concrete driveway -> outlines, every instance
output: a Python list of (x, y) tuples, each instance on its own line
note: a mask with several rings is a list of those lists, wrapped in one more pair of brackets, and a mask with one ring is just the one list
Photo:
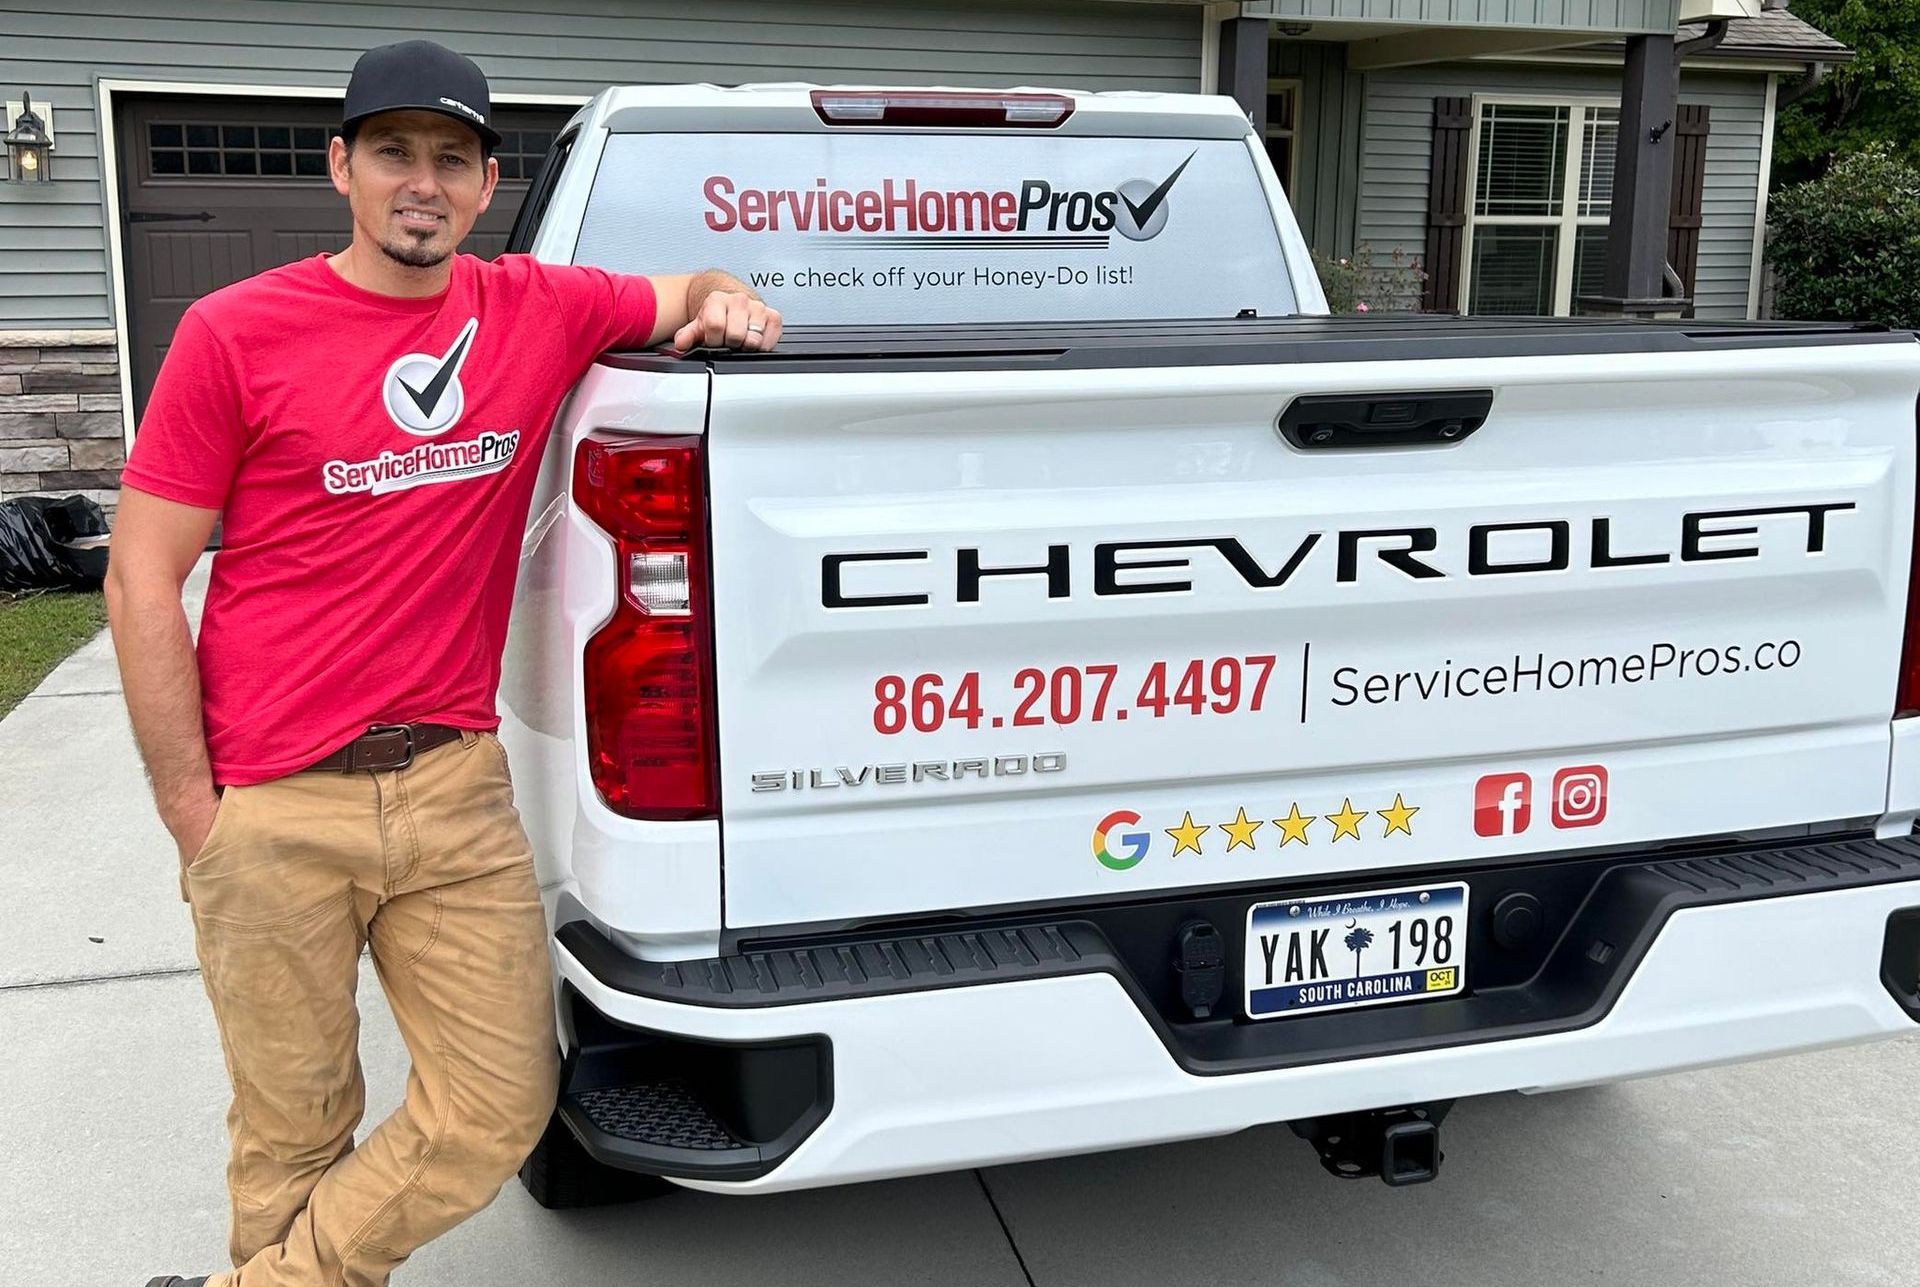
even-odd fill
[[(612, 1287), (617, 1284), (937, 1284), (1125, 1287), (1130, 1284), (1286, 1284), (1290, 1287), (1528, 1287), (1564, 1283), (1778, 1287), (1920, 1283), (1920, 1124), (1913, 1109), (1920, 1045), (1906, 1041), (1543, 1097), (1503, 1096), (1461, 1103), (1446, 1124), (1447, 1169), (1438, 1184), (1403, 1191), (1330, 1179), (1284, 1127), (1217, 1140), (790, 1196), (727, 1199), (684, 1193), (637, 1206), (568, 1214), (545, 1213), (511, 1183), (493, 1208), (419, 1255), (397, 1278), (416, 1287)], [(0, 725), (0, 1126), (0, 1278), (37, 1287), (140, 1287), (151, 1273), (216, 1269), (224, 1247), (224, 1071), (193, 960), (190, 921), (177, 896), (173, 848), (153, 816), (124, 715), (110, 646), (104, 636), (78, 653)], [(367, 970), (365, 1039), (370, 1121), (399, 1101), (403, 1049)]]

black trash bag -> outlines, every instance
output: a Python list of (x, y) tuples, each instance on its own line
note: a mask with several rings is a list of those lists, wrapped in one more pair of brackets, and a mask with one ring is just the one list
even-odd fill
[(106, 574), (108, 525), (102, 507), (82, 496), (60, 498), (22, 497), (0, 503), (0, 593), (45, 589), (99, 590)]

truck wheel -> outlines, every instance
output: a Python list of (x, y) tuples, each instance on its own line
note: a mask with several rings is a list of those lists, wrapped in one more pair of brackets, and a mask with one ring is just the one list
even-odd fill
[(590, 1156), (557, 1113), (550, 1120), (542, 1137), (519, 1171), (522, 1184), (537, 1203), (546, 1209), (572, 1209), (616, 1204), (660, 1196), (676, 1187), (660, 1177), (630, 1172), (607, 1166)]

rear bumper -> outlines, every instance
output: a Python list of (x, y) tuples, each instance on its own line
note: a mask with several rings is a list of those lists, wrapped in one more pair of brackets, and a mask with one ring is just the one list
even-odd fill
[[(572, 1073), (582, 1070), (580, 1016), (600, 1035), (635, 1029), (695, 1049), (786, 1061), (776, 1081), (790, 1089), (796, 1067), (818, 1080), (812, 1099), (760, 1130), (768, 1145), (711, 1169), (693, 1155), (663, 1167), (622, 1150), (575, 1110), (574, 1126), (602, 1160), (661, 1172), (712, 1191), (775, 1191), (1225, 1134), (1255, 1125), (1510, 1090), (1549, 1090), (1914, 1032), (1920, 1013), (1920, 844), (1907, 839), (1729, 856), (1747, 879), (1676, 889), (1645, 906), (1638, 939), (1556, 981), (1556, 958), (1587, 955), (1587, 927), (1575, 916), (1532, 979), (1482, 991), (1477, 1013), (1435, 1002), (1357, 1012), (1310, 1037), (1307, 1019), (1170, 1024), (1119, 958), (1069, 949), (1058, 961), (1009, 959), (1003, 968), (917, 978), (898, 938), (856, 986), (805, 975), (781, 987), (778, 953), (743, 958), (697, 985), (691, 966), (654, 978), (644, 963), (624, 965), (584, 923), (560, 929), (554, 955), (576, 1016)], [(1664, 863), (1620, 864), (1607, 877), (1648, 897)], [(1297, 1049), (1344, 1033), (1377, 1038), (1301, 1059)], [(1591, 998), (1573, 989), (1582, 969), (1601, 981)], [(1600, 881), (1579, 912), (1587, 918), (1611, 886)], [(727, 977), (765, 985), (728, 990)], [(1835, 849), (1855, 860), (1842, 870)]]

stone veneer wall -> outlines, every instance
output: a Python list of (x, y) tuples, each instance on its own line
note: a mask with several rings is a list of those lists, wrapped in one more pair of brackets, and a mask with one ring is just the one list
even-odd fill
[(22, 494), (85, 495), (110, 509), (116, 504), (125, 452), (118, 365), (113, 331), (0, 331), (0, 499)]

